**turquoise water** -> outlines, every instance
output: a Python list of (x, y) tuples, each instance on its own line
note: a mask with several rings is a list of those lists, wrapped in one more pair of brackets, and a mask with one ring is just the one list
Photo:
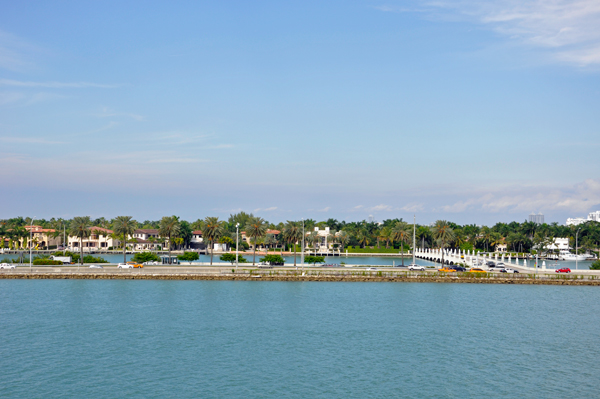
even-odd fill
[(3, 333), (0, 348), (0, 398), (37, 398), (60, 397), (89, 398), (211, 398), (216, 397), (259, 398), (469, 398), (498, 397), (517, 398), (598, 398), (600, 289), (593, 287), (513, 286), (466, 284), (274, 282), (47, 280), (0, 280), (0, 325)]

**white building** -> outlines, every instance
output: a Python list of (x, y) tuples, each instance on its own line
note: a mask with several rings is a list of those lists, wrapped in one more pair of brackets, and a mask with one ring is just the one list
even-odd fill
[(600, 222), (600, 211), (596, 211), (588, 214), (587, 218), (568, 218), (566, 222), (567, 227), (568, 226), (575, 225), (579, 225), (587, 222), (590, 221)]
[(586, 219), (598, 222), (600, 222), (600, 211), (596, 211), (588, 214), (588, 218)]
[(535, 214), (533, 211), (529, 216), (529, 222), (533, 222), (537, 224), (544, 224), (544, 215), (541, 213)]
[[(111, 230), (95, 226), (89, 228), (90, 234), (88, 238), (84, 238), (81, 242), (84, 252), (93, 252), (101, 249), (106, 251), (109, 247), (113, 247), (119, 242), (111, 237), (113, 231)], [(68, 235), (67, 239), (69, 249), (75, 251), (79, 251), (80, 239), (77, 237)]]
[(127, 245), (133, 245), (133, 250), (156, 250), (160, 248), (164, 247), (164, 239), (160, 238), (159, 234), (158, 229), (138, 229), (134, 232), (133, 237), (128, 237), (135, 239), (136, 243), (130, 243)]
[(192, 237), (190, 243), (190, 247), (195, 249), (203, 247), (202, 242), (203, 242), (202, 231), (198, 230), (194, 230), (193, 232), (192, 230)]
[(547, 247), (548, 250), (568, 250), (570, 249), (569, 244), (569, 238), (554, 238), (554, 242)]
[(587, 222), (587, 219), (583, 218), (568, 218), (566, 222), (566, 226), (577, 225)]

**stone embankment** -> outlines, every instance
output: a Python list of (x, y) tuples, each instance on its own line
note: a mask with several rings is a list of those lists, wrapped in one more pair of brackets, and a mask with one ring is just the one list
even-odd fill
[(469, 283), (492, 284), (531, 284), (556, 285), (600, 286), (600, 280), (597, 276), (557, 275), (506, 275), (490, 273), (483, 275), (432, 273), (362, 273), (358, 272), (352, 273), (318, 272), (307, 273), (284, 271), (264, 271), (247, 271), (236, 273), (184, 273), (170, 272), (166, 273), (108, 272), (20, 272), (0, 273), (0, 279), (95, 279), (118, 280), (182, 280), (237, 281), (286, 281), (341, 282), (410, 282), (433, 283)]

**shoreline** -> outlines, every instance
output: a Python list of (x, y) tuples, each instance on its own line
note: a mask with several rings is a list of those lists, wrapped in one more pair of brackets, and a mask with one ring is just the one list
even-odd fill
[(0, 273), (0, 280), (22, 279), (29, 280), (39, 280), (52, 279), (63, 280), (67, 279), (88, 280), (193, 280), (216, 281), (258, 281), (313, 282), (400, 282), (423, 283), (463, 283), (488, 284), (558, 285), (600, 286), (600, 279), (594, 278), (582, 278), (585, 276), (547, 275), (499, 276), (495, 274), (483, 276), (471, 276), (430, 273), (399, 273), (395, 275), (356, 273), (346, 274), (317, 272), (304, 275), (300, 272), (266, 272), (258, 271), (231, 273), (216, 272), (208, 273), (182, 273), (174, 272), (170, 273), (160, 272), (141, 273), (135, 272), (78, 272), (74, 271), (62, 272), (14, 272)]

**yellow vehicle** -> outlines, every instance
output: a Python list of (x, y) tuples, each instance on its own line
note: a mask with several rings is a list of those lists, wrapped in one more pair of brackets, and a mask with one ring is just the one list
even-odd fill
[(129, 261), (126, 263), (133, 266), (133, 268), (143, 268), (143, 265), (133, 261)]
[(469, 272), (474, 273), (488, 273), (484, 270), (479, 268), (471, 268), (469, 271)]
[(440, 271), (443, 272), (456, 272), (456, 270), (445, 266), (446, 267), (441, 268)]

